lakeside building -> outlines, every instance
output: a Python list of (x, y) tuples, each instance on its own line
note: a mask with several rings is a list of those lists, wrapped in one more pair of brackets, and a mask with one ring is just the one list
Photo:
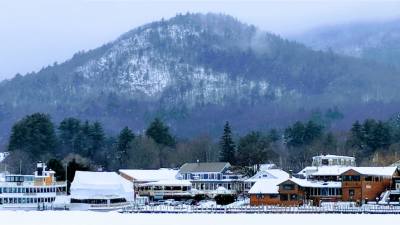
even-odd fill
[(128, 203), (134, 200), (133, 188), (131, 183), (114, 172), (98, 172), (80, 171), (76, 171), (74, 179), (71, 185), (70, 203), (69, 208), (72, 210), (82, 210), (105, 211), (117, 210), (130, 204)]
[(0, 181), (0, 208), (13, 209), (25, 209), (50, 208), (55, 200), (57, 196), (65, 196), (67, 193), (67, 183), (64, 181), (60, 182), (55, 179), (55, 172), (47, 168), (46, 164), (39, 162), (33, 175), (19, 175), (11, 174), (3, 176)]
[(255, 175), (254, 174), (251, 178), (244, 180), (245, 190), (245, 192), (247, 192), (253, 187), (255, 183), (262, 180), (275, 179), (285, 179), (289, 178), (289, 174), (286, 172), (280, 169), (265, 169), (267, 170), (262, 170), (258, 171)]
[(253, 176), (248, 179), (244, 180), (244, 192), (248, 194), (249, 191), (257, 181), (265, 179), (274, 179), (283, 177), (288, 178), (289, 174), (282, 170), (277, 168), (275, 164), (262, 164), (258, 166), (258, 170), (256, 170), (256, 166), (254, 166), (256, 171), (257, 171)]
[(131, 182), (136, 196), (147, 197), (151, 200), (170, 199), (183, 199), (192, 197), (191, 188), (191, 183), (188, 181), (183, 181), (178, 179), (178, 170), (163, 168), (155, 170), (129, 169), (120, 169), (119, 172), (120, 176)]
[(280, 199), (279, 196), (279, 184), (289, 178), (289, 174), (282, 170), (278, 169), (266, 169), (258, 172), (252, 177), (246, 180), (245, 181), (245, 188), (250, 187), (248, 193), (250, 196), (250, 205), (274, 205), (279, 204)]
[[(265, 198), (268, 200), (262, 201), (253, 201), (250, 205), (266, 205), (270, 204), (279, 205), (293, 206), (305, 204), (318, 205), (322, 202), (349, 201), (356, 202), (360, 204), (366, 203), (370, 201), (377, 201), (381, 198), (381, 194), (388, 190), (395, 189), (399, 179), (399, 170), (395, 167), (356, 167), (354, 157), (329, 155), (325, 156), (318, 156), (313, 158), (313, 166), (305, 168), (297, 174), (299, 178), (291, 177), (279, 184), (278, 185), (279, 200), (277, 195), (266, 196), (272, 187), (266, 185), (258, 191), (261, 193), (265, 192), (265, 195), (258, 194), (259, 198)], [(250, 197), (257, 198), (257, 193), (252, 192)], [(267, 198), (274, 197), (274, 202)], [(269, 185), (275, 184), (271, 182)]]
[(244, 191), (244, 184), (243, 175), (231, 171), (231, 165), (226, 162), (212, 162), (202, 163), (199, 162), (195, 163), (186, 163), (179, 169), (178, 176), (184, 180), (190, 181), (192, 185), (192, 189), (195, 189), (196, 193), (201, 195), (205, 195), (212, 196), (216, 194), (219, 187), (224, 187), (231, 195), (236, 195)]
[(162, 180), (154, 182), (143, 183), (138, 185), (138, 194), (141, 196), (147, 196), (151, 199), (149, 200), (171, 199), (179, 200), (192, 198), (194, 196), (191, 190), (192, 185), (190, 181), (184, 180), (180, 180), (174, 179), (176, 180)]

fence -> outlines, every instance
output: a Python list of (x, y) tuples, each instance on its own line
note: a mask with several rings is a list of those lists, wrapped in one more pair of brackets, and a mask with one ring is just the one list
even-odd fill
[(126, 207), (121, 210), (121, 213), (171, 213), (175, 214), (186, 213), (226, 214), (236, 214), (240, 213), (253, 214), (273, 214), (271, 213), (280, 214), (400, 214), (400, 206), (382, 205), (365, 205), (360, 207), (339, 205), (333, 205), (329, 206), (319, 207), (311, 206), (289, 207), (267, 206), (260, 206), (256, 207), (248, 206), (233, 207), (225, 206), (208, 207), (194, 206), (132, 206)]

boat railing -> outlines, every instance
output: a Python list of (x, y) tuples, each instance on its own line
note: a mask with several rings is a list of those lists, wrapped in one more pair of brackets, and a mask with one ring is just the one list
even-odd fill
[(42, 187), (59, 186), (65, 186), (68, 184), (64, 181), (61, 181), (53, 182), (49, 184), (38, 185), (38, 184), (32, 181), (27, 181), (23, 182), (2, 182), (0, 183), (0, 187), (36, 187)]

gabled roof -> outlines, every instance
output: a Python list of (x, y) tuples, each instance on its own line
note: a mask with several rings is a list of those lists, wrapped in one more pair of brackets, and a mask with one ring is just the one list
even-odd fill
[(363, 175), (383, 176), (393, 176), (397, 169), (397, 167), (393, 166), (395, 167), (352, 167), (343, 172), (344, 173), (350, 170), (353, 170)]
[(321, 188), (327, 187), (332, 188), (340, 188), (341, 186), (341, 182), (333, 182), (331, 181), (327, 182), (311, 180), (296, 178), (292, 177), (292, 178), (286, 180), (280, 183), (281, 184), (285, 182), (289, 181), (293, 182), (302, 187), (306, 187)]
[(180, 168), (179, 173), (193, 173), (210, 172), (219, 173), (217, 172), (222, 172), (225, 168), (230, 167), (230, 164), (226, 162), (210, 162), (208, 163), (186, 163)]
[(266, 179), (287, 179), (289, 178), (289, 174), (286, 172), (280, 169), (267, 169), (269, 170), (260, 171), (250, 178), (245, 181), (250, 182), (255, 182), (259, 180)]
[(134, 181), (141, 182), (153, 182), (163, 180), (173, 180), (175, 179), (178, 172), (178, 170), (168, 169), (149, 170), (133, 169), (120, 169), (119, 172), (133, 178)]
[(286, 180), (287, 179), (261, 179), (263, 180), (258, 180), (251, 188), (249, 191), (249, 194), (278, 194), (279, 186), (279, 184)]

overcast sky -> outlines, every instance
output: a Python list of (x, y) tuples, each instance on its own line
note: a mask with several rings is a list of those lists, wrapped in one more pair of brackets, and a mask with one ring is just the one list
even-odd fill
[(172, 17), (178, 13), (193, 12), (220, 12), (232, 15), (247, 23), (255, 25), (262, 29), (286, 36), (324, 25), (362, 21), (388, 20), (400, 17), (400, 1), (390, 0), (262, 0), (241, 1), (237, 0), (226, 1), (214, 0), (178, 0), (172, 1), (162, 0), (32, 0), (0, 0), (0, 79), (10, 78), (17, 73), (23, 74), (37, 70), (56, 61), (61, 62), (69, 58), (77, 51), (91, 49), (99, 46), (114, 39), (126, 31), (151, 21)]

